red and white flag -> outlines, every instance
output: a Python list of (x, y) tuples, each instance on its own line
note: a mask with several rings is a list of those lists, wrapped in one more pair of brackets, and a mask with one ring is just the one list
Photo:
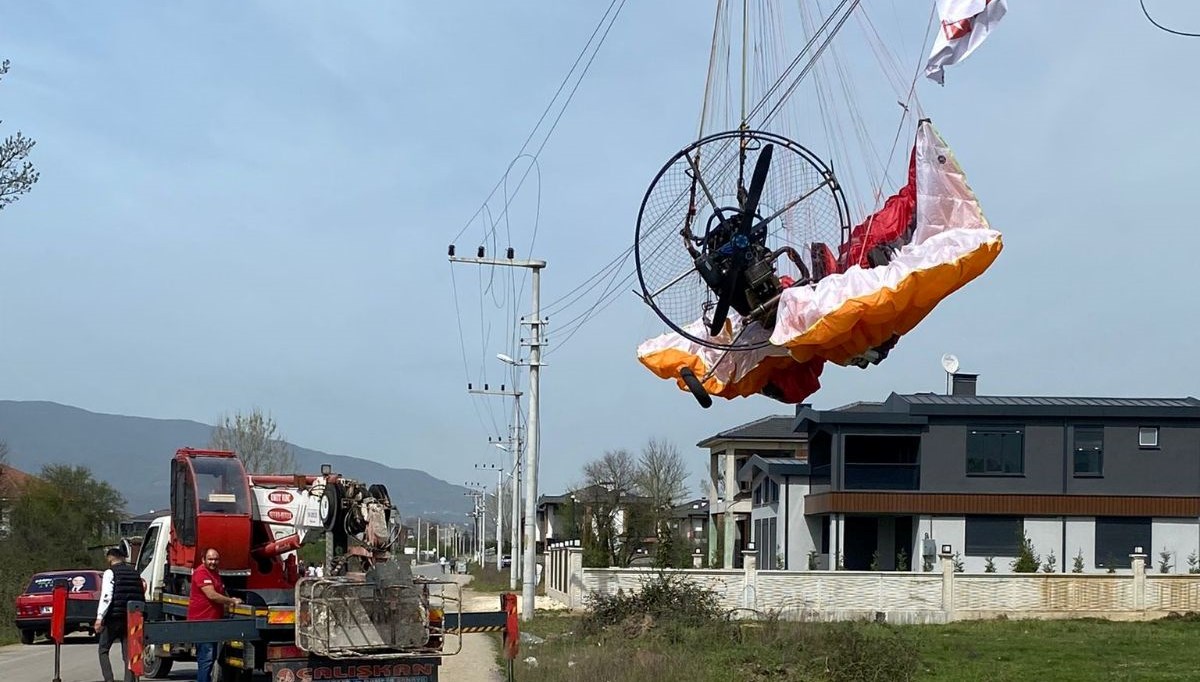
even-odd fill
[(937, 0), (938, 11), (940, 18), (940, 30), (925, 70), (925, 75), (940, 84), (944, 83), (944, 66), (957, 63), (967, 57), (985, 40), (992, 29), (1006, 13), (1006, 0)]

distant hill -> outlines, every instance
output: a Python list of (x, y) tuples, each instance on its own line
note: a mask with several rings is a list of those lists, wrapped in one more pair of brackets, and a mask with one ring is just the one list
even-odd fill
[[(0, 438), (9, 445), (9, 463), (14, 467), (37, 475), (44, 464), (57, 463), (88, 466), (96, 478), (110, 483), (126, 497), (128, 514), (135, 515), (169, 506), (169, 461), (179, 447), (206, 447), (214, 427), (190, 420), (167, 420), (96, 413), (47, 401), (0, 401)], [(418, 516), (461, 522), (471, 507), (466, 488), (448, 483), (419, 470), (394, 468), (361, 458), (341, 456), (291, 445), (300, 472), (317, 472), (322, 463), (330, 463), (336, 472), (365, 482), (385, 484), (405, 519)]]

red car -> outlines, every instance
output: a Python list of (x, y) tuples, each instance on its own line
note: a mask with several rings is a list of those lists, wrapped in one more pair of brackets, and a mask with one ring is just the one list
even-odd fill
[(15, 624), (23, 644), (32, 644), (37, 635), (49, 635), (52, 606), (52, 592), (55, 581), (61, 579), (68, 582), (68, 599), (65, 632), (84, 631), (94, 635), (92, 628), (96, 615), (102, 584), (102, 571), (80, 569), (42, 572), (34, 575), (24, 593), (16, 598), (16, 611)]

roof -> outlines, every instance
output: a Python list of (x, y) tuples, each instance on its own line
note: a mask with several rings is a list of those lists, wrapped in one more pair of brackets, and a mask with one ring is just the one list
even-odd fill
[[(574, 490), (570, 490), (560, 495), (545, 495), (539, 496), (537, 506), (541, 507), (548, 504), (566, 504), (570, 499), (583, 500), (594, 499), (603, 496), (612, 496), (615, 492), (606, 486), (598, 484), (591, 484)], [(628, 492), (620, 492), (620, 499), (624, 501), (642, 501), (650, 499), (648, 498)]]
[(822, 412), (805, 405), (797, 411), (798, 425), (843, 424), (860, 426), (919, 427), (929, 423), (931, 418), (945, 417), (1022, 418), (1144, 419), (1165, 420), (1173, 419), (1200, 420), (1200, 400), (1193, 397), (1177, 398), (1138, 398), (950, 395), (929, 393), (903, 394), (892, 393), (885, 401), (878, 403), (861, 402)]
[(702, 515), (707, 516), (709, 512), (709, 500), (706, 498), (696, 498), (671, 507), (671, 516), (677, 518), (698, 515)]
[(1193, 397), (1175, 398), (1056, 397), (1052, 396), (989, 396), (947, 395), (928, 393), (912, 394), (893, 394), (887, 402), (906, 407), (908, 413), (914, 415), (928, 415), (1064, 417), (1187, 419), (1200, 419), (1200, 400)]
[(808, 461), (789, 458), (762, 457), (755, 454), (749, 458), (737, 472), (738, 480), (746, 481), (753, 480), (755, 470), (761, 470), (771, 475), (778, 476), (806, 476), (810, 474), (810, 467)]
[(125, 518), (123, 522), (127, 523), (132, 522), (152, 522), (159, 517), (169, 515), (169, 509), (165, 509), (160, 511), (151, 510), (151, 511), (141, 514)]
[(20, 488), (24, 487), (29, 481), (36, 478), (32, 475), (9, 466), (2, 466), (0, 469), (0, 497), (12, 497), (15, 492)]
[(959, 396), (928, 393), (898, 394), (901, 399), (912, 405), (959, 405), (1026, 406), (1115, 407), (1119, 408), (1138, 407), (1147, 407), (1159, 409), (1170, 408), (1200, 408), (1200, 401), (1195, 398), (1114, 398), (1079, 397), (1001, 396)]
[(748, 423), (737, 426), (709, 437), (697, 443), (697, 447), (707, 447), (720, 441), (727, 440), (768, 440), (772, 441), (791, 440), (803, 441), (807, 439), (807, 433), (795, 431), (796, 417), (791, 415), (771, 415)]

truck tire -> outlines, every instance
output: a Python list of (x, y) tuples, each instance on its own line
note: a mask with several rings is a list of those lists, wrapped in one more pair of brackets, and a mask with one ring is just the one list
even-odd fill
[(33, 644), (35, 637), (35, 631), (31, 629), (20, 629), (20, 642), (25, 645), (29, 645)]
[(173, 665), (173, 659), (158, 656), (156, 647), (152, 646), (147, 646), (143, 652), (143, 657), (144, 677), (154, 679), (161, 679), (166, 678), (169, 674)]
[(326, 531), (331, 530), (334, 526), (338, 515), (341, 502), (341, 496), (340, 491), (335, 483), (327, 483), (324, 487), (321, 498), (319, 502), (320, 516), (320, 520)]

